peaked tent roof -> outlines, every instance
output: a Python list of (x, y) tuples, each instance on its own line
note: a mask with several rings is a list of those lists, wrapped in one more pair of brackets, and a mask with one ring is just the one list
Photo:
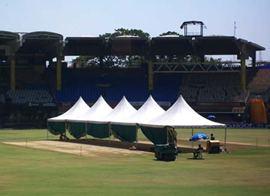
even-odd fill
[(48, 119), (48, 121), (53, 122), (53, 121), (58, 122), (65, 121), (71, 119), (78, 118), (81, 114), (86, 112), (90, 110), (90, 108), (85, 102), (81, 96), (77, 101), (69, 110), (62, 114), (56, 117), (55, 117)]
[(139, 124), (144, 125), (152, 127), (158, 127), (171, 126), (176, 128), (179, 127), (223, 127), (226, 125), (224, 124), (218, 123), (209, 120), (200, 115), (191, 108), (184, 99), (180, 94), (180, 96), (177, 100), (165, 113), (150, 121), (146, 123), (141, 123)]
[(105, 116), (106, 116), (110, 113), (111, 113), (113, 109), (109, 106), (102, 96), (100, 96), (93, 106), (88, 110), (84, 112), (83, 112), (78, 116), (74, 116), (76, 117), (71, 119), (68, 121), (77, 122), (92, 122), (96, 121), (98, 122), (104, 120)]
[(155, 101), (151, 95), (150, 95), (146, 101), (141, 107), (135, 115), (134, 117), (137, 123), (149, 122), (151, 120), (165, 113), (165, 110), (158, 105), (156, 101)]
[(127, 100), (125, 96), (123, 96), (123, 98), (121, 100), (109, 115), (104, 118), (103, 122), (107, 122), (118, 123), (116, 124), (120, 123), (126, 119), (132, 118), (132, 117), (137, 111)]
[(132, 124), (134, 125), (138, 123), (146, 123), (155, 118), (161, 115), (166, 111), (160, 107), (156, 102), (151, 95), (150, 95), (146, 101), (139, 109), (134, 115), (127, 117), (129, 118), (122, 119), (120, 123), (123, 124), (129, 125)]

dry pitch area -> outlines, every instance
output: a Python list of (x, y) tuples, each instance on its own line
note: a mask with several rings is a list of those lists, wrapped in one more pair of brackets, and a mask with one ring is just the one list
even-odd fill
[(89, 157), (93, 157), (98, 156), (101, 154), (112, 154), (110, 155), (117, 154), (125, 155), (134, 154), (146, 154), (150, 152), (148, 152), (133, 150), (124, 149), (109, 147), (98, 146), (86, 144), (81, 144), (65, 142), (57, 141), (27, 141), (21, 142), (4, 142), (2, 143), (13, 145), (31, 148), (38, 149), (47, 150), (66, 153), (72, 154)]

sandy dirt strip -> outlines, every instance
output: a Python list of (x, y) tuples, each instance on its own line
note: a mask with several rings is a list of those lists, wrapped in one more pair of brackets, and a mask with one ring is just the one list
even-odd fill
[(93, 157), (102, 155), (107, 154), (115, 155), (119, 154), (123, 155), (138, 154), (146, 154), (150, 152), (139, 151), (109, 147), (98, 146), (86, 144), (79, 144), (66, 142), (56, 141), (29, 141), (25, 142), (2, 142), (6, 144), (37, 149), (47, 150), (66, 153), (78, 155), (82, 156)]

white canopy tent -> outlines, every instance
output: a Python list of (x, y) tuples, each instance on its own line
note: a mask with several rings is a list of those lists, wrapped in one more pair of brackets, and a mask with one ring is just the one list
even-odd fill
[(165, 112), (154, 100), (151, 95), (149, 97), (145, 103), (141, 106), (139, 110), (135, 110), (128, 102), (124, 97), (114, 110), (108, 117), (107, 115), (107, 121), (111, 122), (110, 123), (110, 128), (116, 137), (122, 141), (134, 142), (137, 141), (137, 132), (138, 128), (137, 124), (140, 122), (147, 122), (151, 119)]
[(81, 96), (77, 101), (69, 110), (62, 114), (56, 117), (50, 118), (49, 117), (48, 122), (61, 122), (66, 121), (71, 119), (75, 119), (79, 117), (80, 117), (81, 114), (84, 113), (88, 112), (90, 109), (90, 108), (85, 102)]
[(113, 110), (104, 99), (102, 96), (100, 96), (93, 106), (90, 109), (80, 113), (79, 115), (73, 117), (68, 120), (70, 122), (98, 122), (104, 120), (105, 117), (113, 111)]
[(65, 135), (66, 131), (66, 122), (70, 119), (76, 118), (81, 115), (80, 114), (90, 110), (90, 108), (81, 97), (77, 100), (77, 101), (69, 110), (62, 114), (56, 117), (51, 118), (47, 120), (47, 125), (48, 129), (52, 134), (57, 135)]
[[(103, 111), (107, 110), (106, 111), (107, 115), (99, 118), (90, 118), (92, 114), (89, 114), (89, 118), (88, 116), (86, 120), (87, 122), (87, 134), (94, 136), (94, 137), (103, 138), (109, 137), (114, 129), (115, 127), (110, 123), (117, 123), (114, 125), (118, 126), (117, 122), (134, 115), (135, 114), (137, 110), (127, 101), (125, 97), (124, 96), (121, 100), (113, 110), (109, 110), (112, 112), (108, 112), (110, 111), (105, 109)], [(133, 134), (134, 136), (134, 131), (135, 131), (133, 127), (129, 127), (125, 126), (126, 127), (117, 127), (117, 131), (114, 132), (113, 132), (116, 137), (123, 140), (123, 141), (127, 141), (125, 139), (118, 134), (115, 133), (118, 131), (123, 132), (125, 132), (128, 136)], [(130, 139), (129, 141), (133, 142), (134, 140), (133, 138), (132, 141)]]
[(138, 109), (134, 115), (129, 116), (125, 116), (125, 117), (121, 119), (119, 117), (117, 120), (111, 121), (113, 125), (114, 124), (117, 123), (117, 124), (128, 125), (134, 125), (142, 123), (146, 123), (157, 117), (161, 115), (166, 111), (160, 107), (156, 102), (151, 95), (150, 95), (144, 104)]
[(76, 138), (79, 138), (84, 136), (87, 134), (92, 135), (92, 136), (101, 138), (108, 137), (110, 134), (104, 126), (98, 130), (98, 127), (93, 127), (94, 122), (97, 122), (105, 118), (105, 116), (112, 112), (112, 109), (107, 103), (101, 95), (99, 98), (92, 107), (88, 110), (75, 117), (68, 120), (70, 134)]
[[(126, 100), (125, 95), (113, 110), (101, 95), (94, 105), (90, 108), (81, 97), (79, 99), (68, 111), (63, 114), (53, 118), (48, 119), (48, 129), (54, 134), (59, 134), (65, 132), (65, 123), (68, 122), (68, 129), (75, 138), (79, 138), (87, 134), (100, 138), (105, 138), (110, 136), (112, 132), (120, 139), (123, 141), (129, 141), (131, 142), (136, 141), (137, 137), (137, 125), (139, 124), (145, 135), (153, 138), (158, 140), (163, 137), (163, 140), (159, 142), (164, 142), (166, 135), (164, 129), (169, 127), (178, 128), (188, 127), (192, 128), (201, 127), (199, 128), (208, 127), (225, 127), (225, 144), (226, 142), (226, 128), (225, 124), (214, 122), (203, 117), (193, 110), (187, 103), (181, 95), (176, 102), (165, 112), (155, 101), (151, 95), (139, 110), (137, 110)], [(162, 137), (158, 136), (158, 132), (162, 134)]]
[(152, 127), (161, 127), (170, 126), (175, 128), (190, 127), (225, 127), (225, 124), (218, 123), (207, 119), (202, 116), (192, 109), (187, 103), (182, 96), (181, 94), (180, 96), (177, 100), (166, 112), (159, 116), (153, 119), (146, 123), (145, 122), (139, 123), (142, 125), (146, 125)]
[(227, 132), (225, 124), (215, 122), (207, 119), (202, 116), (193, 110), (187, 103), (181, 95), (176, 102), (164, 113), (154, 118), (148, 122), (143, 122), (139, 124), (143, 132), (149, 140), (156, 144), (163, 144), (168, 143), (168, 130), (170, 130), (170, 127), (177, 128), (192, 128), (192, 136), (193, 134), (193, 128), (202, 128), (225, 127), (225, 136), (224, 140), (226, 149), (226, 142)]
[(108, 122), (116, 124), (122, 123), (121, 122), (131, 118), (135, 115), (137, 111), (127, 100), (125, 96), (123, 96), (123, 97), (119, 103), (117, 105), (112, 111), (112, 112), (107, 115), (103, 120), (102, 122)]

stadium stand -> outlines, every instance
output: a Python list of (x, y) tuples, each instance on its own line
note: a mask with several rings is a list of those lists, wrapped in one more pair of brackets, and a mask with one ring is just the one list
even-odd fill
[(158, 102), (168, 102), (172, 103), (178, 98), (179, 94), (179, 87), (181, 84), (181, 74), (158, 74), (154, 76), (154, 88), (152, 92), (152, 94)]
[[(64, 40), (62, 35), (51, 32), (37, 32), (27, 33), (20, 37), (18, 33), (0, 31), (1, 50), (0, 55), (0, 84), (0, 104), (2, 108), (1, 121), (11, 123), (30, 123), (34, 122), (38, 125), (44, 125), (48, 116), (54, 116), (53, 112), (63, 112), (63, 106), (71, 106), (81, 95), (90, 106), (101, 94), (112, 107), (125, 95), (130, 102), (138, 106), (145, 101), (151, 93), (157, 102), (166, 108), (177, 99), (180, 94), (199, 112), (206, 114), (211, 113), (222, 116), (223, 120), (217, 119), (221, 122), (230, 122), (235, 120), (236, 126), (245, 111), (246, 101), (249, 95), (249, 91), (263, 95), (268, 100), (270, 88), (270, 71), (260, 69), (256, 73), (256, 51), (261, 51), (266, 48), (249, 41), (230, 36), (196, 36), (156, 37), (147, 39), (130, 36), (118, 37), (108, 40), (101, 37), (68, 37)], [(82, 56), (96, 57), (99, 63), (94, 63), (92, 67), (80, 66), (73, 68), (67, 68), (67, 62), (63, 62), (64, 56)], [(130, 57), (135, 55), (141, 57), (142, 66), (135, 67), (124, 66), (113, 61), (112, 66), (105, 63), (106, 56)], [(206, 55), (222, 55), (238, 55), (238, 61), (234, 63), (222, 63), (218, 61), (213, 61), (210, 67), (205, 60)], [(252, 58), (252, 67), (246, 66), (245, 62), (248, 58)], [(250, 83), (247, 93), (245, 93), (247, 83)], [(255, 92), (259, 86), (261, 86), (260, 92)], [(158, 55), (162, 59), (156, 59)]]
[[(147, 84), (147, 78), (143, 69), (112, 69), (67, 69), (63, 70), (63, 89), (59, 92), (55, 91), (56, 102), (74, 102), (81, 96), (88, 102), (94, 102), (102, 94), (109, 102), (115, 103), (119, 101), (124, 94), (129, 101), (145, 101), (148, 95)], [(54, 74), (54, 70), (50, 72), (50, 77), (53, 78)]]
[(44, 90), (34, 90), (24, 89), (22, 90), (18, 90), (12, 91), (14, 90), (9, 90), (6, 94), (7, 98), (14, 104), (53, 104), (53, 98), (48, 91)]
[(251, 92), (252, 93), (258, 94), (259, 93), (263, 93), (267, 91), (270, 87), (270, 68), (266, 69), (262, 68), (260, 69), (259, 69), (257, 73), (251, 82), (248, 86), (248, 88)]
[(5, 96), (2, 94), (0, 94), (0, 103), (3, 104), (5, 103)]
[(180, 87), (180, 91), (186, 99), (190, 102), (210, 102), (208, 103), (215, 102), (244, 102), (246, 95), (242, 93), (239, 84), (239, 75), (231, 73), (229, 74), (224, 73), (220, 74), (213, 74), (201, 74), (200, 75), (196, 74), (183, 75), (182, 85)]

